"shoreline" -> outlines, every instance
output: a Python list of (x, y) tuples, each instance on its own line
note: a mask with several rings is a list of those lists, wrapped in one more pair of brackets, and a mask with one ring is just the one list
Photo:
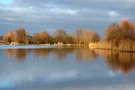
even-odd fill
[[(79, 45), (79, 44), (62, 44), (62, 45), (59, 45), (59, 44), (18, 44), (18, 45), (12, 45), (12, 44), (0, 44), (2, 46), (2, 45), (5, 45), (5, 46), (56, 46), (56, 47), (72, 47), (72, 46), (76, 46), (79, 47), (79, 46), (86, 46), (86, 45)], [(88, 46), (88, 45), (87, 45)]]
[(135, 42), (134, 42), (123, 41), (125, 40), (121, 41), (118, 45), (114, 45), (116, 44), (110, 41), (101, 41), (93, 43), (89, 43), (89, 48), (93, 49), (97, 49), (108, 50), (116, 51), (127, 52), (135, 52)]

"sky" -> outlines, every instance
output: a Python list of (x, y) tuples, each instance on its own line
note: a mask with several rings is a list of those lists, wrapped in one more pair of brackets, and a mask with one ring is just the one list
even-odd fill
[(108, 26), (109, 25), (114, 22), (120, 22), (125, 18), (134, 23), (135, 23), (135, 11), (134, 13), (135, 5), (135, 0), (0, 0), (0, 35), (5, 35), (9, 29), (13, 31), (21, 27), (25, 28), (27, 32), (31, 35), (38, 32), (43, 31), (48, 31), (46, 32), (51, 33), (59, 29), (63, 29), (67, 31), (68, 33), (73, 34), (76, 30), (77, 29), (83, 29), (92, 30), (96, 32), (101, 36), (102, 36), (104, 31)]

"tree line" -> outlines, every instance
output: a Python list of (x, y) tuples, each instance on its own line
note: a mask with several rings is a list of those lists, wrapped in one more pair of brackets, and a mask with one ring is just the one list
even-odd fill
[[(91, 42), (96, 42), (100, 41), (100, 39), (99, 35), (95, 32), (91, 30), (79, 29), (77, 29), (75, 33), (72, 35), (68, 34), (66, 30), (62, 29), (59, 29), (54, 32), (55, 33), (49, 34), (45, 31), (40, 32), (36, 33), (31, 36), (28, 34), (24, 28), (18, 28), (14, 32), (10, 31), (12, 30), (8, 31), (7, 35), (6, 35), (1, 39), (4, 41), (8, 43), (15, 42), (19, 43), (32, 44), (51, 44), (60, 43), (58, 42), (65, 44), (86, 44), (86, 45), (90, 43)], [(133, 42), (135, 39), (135, 25), (131, 22), (127, 20), (124, 20), (120, 23), (114, 23), (108, 26), (108, 27), (104, 32), (104, 39), (105, 41), (109, 41), (113, 42), (116, 46), (122, 41), (125, 40), (129, 42)]]
[(120, 23), (114, 23), (108, 26), (108, 27), (105, 31), (105, 40), (101, 40), (98, 42), (94, 43), (90, 43), (89, 46), (90, 48), (103, 49), (107, 49), (117, 51), (122, 51), (131, 52), (135, 52), (135, 25), (131, 22), (127, 20), (124, 20)]
[(95, 32), (90, 30), (86, 30), (80, 29), (76, 30), (76, 32), (72, 35), (68, 34), (64, 29), (59, 29), (54, 32), (55, 33), (49, 34), (45, 31), (40, 32), (36, 33), (31, 36), (28, 34), (24, 28), (19, 28), (14, 31), (14, 32), (10, 30), (9, 32), (1, 39), (7, 43), (16, 42), (20, 44), (23, 44), (21, 43), (26, 44), (51, 44), (60, 43), (58, 42), (65, 44), (89, 44), (91, 42), (96, 42), (100, 40), (99, 35)]
[(114, 23), (110, 25), (109, 26), (105, 31), (105, 40), (107, 41), (111, 41), (112, 42), (117, 46), (120, 42), (124, 41), (128, 42), (132, 42), (131, 43), (135, 41), (135, 25), (131, 22), (126, 19), (124, 20), (120, 23)]

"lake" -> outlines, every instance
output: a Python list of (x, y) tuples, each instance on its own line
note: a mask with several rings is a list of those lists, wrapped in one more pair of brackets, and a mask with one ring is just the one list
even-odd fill
[(92, 50), (88, 48), (78, 47), (67, 47), (45, 46), (16, 46), (0, 45), (0, 90), (117, 90), (115, 89), (122, 90), (133, 90), (135, 87), (135, 53), (124, 52), (120, 52), (105, 50)]

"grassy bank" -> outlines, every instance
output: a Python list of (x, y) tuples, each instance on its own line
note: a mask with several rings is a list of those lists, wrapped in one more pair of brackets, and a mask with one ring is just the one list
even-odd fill
[(122, 51), (135, 52), (135, 42), (132, 41), (122, 40), (117, 44), (117, 46), (115, 42), (109, 41), (103, 41), (92, 43), (89, 44), (89, 47), (95, 49), (100, 49), (109, 50)]

